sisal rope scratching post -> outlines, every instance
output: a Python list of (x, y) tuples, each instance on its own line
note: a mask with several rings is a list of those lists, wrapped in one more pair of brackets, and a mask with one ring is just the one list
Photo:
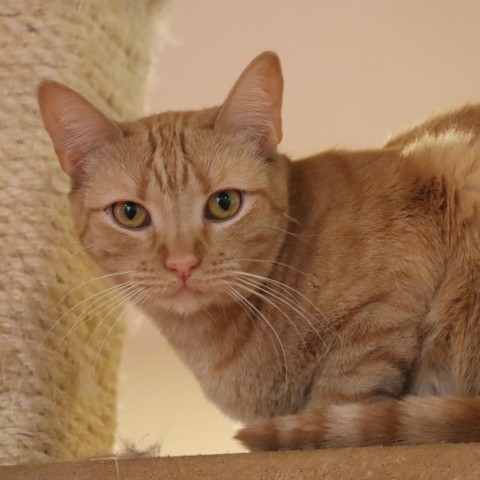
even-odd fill
[(114, 436), (116, 405), (116, 379), (123, 333), (121, 326), (112, 327), (123, 311), (117, 297), (102, 295), (109, 284), (102, 280), (87, 282), (100, 274), (82, 250), (73, 231), (67, 199), (68, 181), (60, 169), (48, 138), (42, 127), (36, 103), (36, 86), (41, 79), (47, 78), (62, 81), (80, 92), (115, 119), (131, 119), (142, 114), (144, 90), (149, 62), (149, 47), (153, 20), (162, 0), (2, 0), (0, 7), (0, 197), (1, 213), (0, 236), (0, 464), (80, 458), (111, 452)]

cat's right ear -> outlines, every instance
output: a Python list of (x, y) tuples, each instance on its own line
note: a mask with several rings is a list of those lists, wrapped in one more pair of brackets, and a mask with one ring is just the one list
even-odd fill
[(105, 116), (95, 107), (78, 93), (62, 84), (54, 81), (44, 81), (38, 87), (38, 98), (40, 110), (44, 125), (53, 143), (62, 168), (71, 177), (76, 176), (79, 164), (86, 155), (94, 151), (105, 143), (121, 137), (122, 133), (119, 127)]

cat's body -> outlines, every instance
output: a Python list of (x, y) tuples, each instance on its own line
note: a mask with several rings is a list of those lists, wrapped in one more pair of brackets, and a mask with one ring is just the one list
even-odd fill
[[(230, 416), (245, 422), (259, 421), (238, 434), (250, 448), (264, 449), (367, 445), (377, 443), (480, 440), (480, 369), (480, 107), (469, 107), (435, 119), (392, 139), (384, 149), (357, 152), (332, 151), (294, 162), (275, 152), (280, 139), (281, 75), (277, 57), (267, 53), (254, 60), (240, 77), (223, 107), (200, 112), (168, 113), (121, 125), (110, 122), (74, 93), (56, 84), (44, 84), (39, 95), (45, 123), (65, 170), (72, 178), (72, 211), (81, 239), (95, 260), (122, 285), (127, 282), (139, 291), (136, 297), (199, 380), (206, 395)], [(116, 224), (111, 212), (128, 201), (145, 207), (150, 219), (139, 228)], [(212, 193), (240, 195), (242, 205), (227, 219), (206, 216)]]

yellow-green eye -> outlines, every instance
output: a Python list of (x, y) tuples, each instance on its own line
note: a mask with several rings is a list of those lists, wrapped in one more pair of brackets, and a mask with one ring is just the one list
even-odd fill
[(119, 202), (112, 205), (111, 210), (114, 218), (119, 224), (125, 227), (134, 229), (143, 227), (149, 224), (150, 218), (147, 210), (140, 204), (133, 202), (125, 201), (127, 202)]
[(227, 190), (216, 192), (209, 197), (206, 205), (205, 216), (207, 219), (216, 220), (227, 220), (234, 216), (238, 211), (242, 202), (242, 197), (241, 192), (234, 190)]

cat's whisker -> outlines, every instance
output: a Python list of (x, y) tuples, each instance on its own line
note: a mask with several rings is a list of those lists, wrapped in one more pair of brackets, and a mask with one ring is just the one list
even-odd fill
[[(316, 326), (326, 327), (328, 332), (330, 333), (341, 342), (342, 340), (336, 329), (332, 326), (331, 321), (313, 304), (308, 301), (308, 299), (304, 298), (305, 301), (312, 306), (312, 308), (320, 314), (324, 322), (313, 316), (310, 313), (294, 296), (292, 292), (285, 288), (287, 286), (270, 279), (269, 279), (262, 284), (262, 289), (266, 289), (268, 293), (276, 298), (283, 303), (291, 308), (305, 321), (322, 343), (326, 349), (326, 353), (328, 353), (333, 345), (332, 342), (327, 342)], [(299, 291), (295, 292), (302, 298), (303, 296)], [(289, 301), (287, 302), (283, 296)]]
[[(273, 291), (275, 291), (273, 287), (280, 288), (285, 286), (283, 283), (258, 274), (254, 274), (240, 270), (227, 270), (228, 274), (234, 276), (237, 281), (239, 276), (240, 278), (245, 281), (249, 280), (255, 288), (262, 289), (269, 288)], [(300, 305), (296, 301), (292, 293), (288, 291), (280, 291), (279, 293), (286, 295), (300, 307)], [(267, 287), (266, 283), (270, 283), (274, 286)], [(247, 278), (241, 278), (246, 276)], [(292, 290), (296, 291), (295, 289)]]
[(221, 305), (223, 311), (224, 317), (225, 322), (227, 322), (227, 316), (224, 303), (223, 304), (222, 299), (221, 297), (217, 292), (216, 297), (217, 299), (219, 304)]
[(280, 266), (286, 268), (287, 268), (305, 277), (306, 278), (311, 278), (311, 275), (306, 274), (300, 270), (287, 264), (273, 260), (259, 259), (237, 258), (236, 261), (253, 262), (269, 264), (276, 266)]
[[(288, 366), (286, 352), (282, 341), (280, 337), (275, 329), (271, 323), (262, 312), (249, 301), (243, 297), (245, 301), (249, 303), (254, 310), (263, 320), (267, 324), (274, 334), (280, 346), (282, 353), (284, 361), (285, 375), (285, 400), (288, 392), (288, 382), (289, 384), (288, 375)], [(240, 295), (238, 291), (234, 292)]]
[(139, 291), (137, 285), (130, 285), (125, 291), (121, 292), (120, 296), (116, 297), (112, 299), (114, 301), (108, 301), (98, 307), (93, 311), (88, 313), (91, 315), (99, 308), (103, 307), (101, 311), (102, 311), (113, 306), (103, 318), (97, 324), (91, 333), (87, 341), (84, 346), (84, 354), (85, 352), (98, 329), (99, 329), (105, 320), (107, 318), (116, 310), (124, 305), (129, 303), (130, 299), (134, 297)]
[(247, 291), (256, 296), (270, 305), (276, 309), (287, 321), (292, 327), (295, 331), (298, 336), (304, 341), (300, 331), (294, 322), (290, 318), (281, 308), (265, 295), (264, 295), (257, 289), (258, 285), (245, 279), (237, 278), (235, 282), (225, 282), (227, 283), (241, 288)]
[[(260, 328), (269, 335), (270, 339), (273, 341), (272, 335), (269, 329), (264, 326), (262, 322), (255, 322), (255, 319), (259, 318), (258, 314), (252, 309), (251, 302), (249, 302), (247, 298), (242, 295), (239, 291), (232, 287), (224, 287), (228, 293), (232, 296), (232, 292), (239, 296), (237, 297), (233, 297), (242, 308), (254, 326)], [(280, 359), (277, 348), (275, 343), (272, 344), (277, 352), (278, 359)], [(227, 283), (233, 285), (232, 281)]]
[[(104, 298), (106, 296), (110, 293), (112, 293), (126, 285), (128, 282), (122, 283), (124, 284), (115, 285), (94, 294), (82, 300), (73, 306), (68, 310), (61, 315), (51, 326), (44, 335), (37, 346), (36, 352), (38, 353), (39, 350), (52, 332), (68, 314), (86, 302), (100, 296), (100, 298)], [(66, 299), (66, 296), (62, 297)]]
[(202, 304), (201, 302), (197, 300), (200, 307), (202, 311), (208, 315), (211, 320), (215, 323), (215, 318), (211, 312), (203, 305)]
[(269, 283), (274, 285), (281, 289), (285, 294), (292, 293), (289, 295), (298, 295), (302, 299), (316, 311), (323, 319), (331, 332), (342, 342), (342, 339), (335, 328), (333, 326), (330, 319), (312, 302), (304, 295), (296, 289), (277, 280), (243, 271), (238, 271), (231, 272), (237, 275), (241, 275), (246, 277), (250, 277), (258, 280), (261, 282)]
[[(236, 280), (238, 281), (242, 281), (252, 289), (252, 294), (258, 295), (259, 293), (258, 289), (263, 293), (270, 295), (295, 312), (304, 320), (313, 331), (326, 348), (328, 346), (325, 340), (309, 318), (308, 312), (292, 298), (288, 297), (290, 301), (285, 300), (285, 298), (279, 296), (275, 290), (264, 283), (259, 287), (257, 283), (241, 278)], [(298, 335), (300, 335), (304, 343), (306, 343), (298, 328), (288, 315), (284, 314), (289, 322), (295, 330)], [(265, 301), (273, 306), (283, 313), (283, 311), (273, 302), (264, 295), (260, 294)]]
[(70, 290), (55, 304), (54, 309), (60, 305), (68, 296), (78, 289), (84, 286), (103, 279), (108, 278), (115, 277), (121, 275), (126, 275), (132, 273), (134, 273), (134, 270), (131, 270), (127, 271), (107, 274), (90, 279), (81, 283)]
[(280, 232), (291, 236), (296, 238), (301, 241), (305, 242), (309, 245), (311, 245), (311, 242), (304, 238), (306, 236), (305, 235), (294, 233), (288, 230), (278, 227), (270, 225), (265, 225), (264, 228)]
[[(77, 318), (75, 320), (68, 330), (62, 337), (56, 346), (54, 351), (58, 351), (63, 342), (76, 330), (86, 324), (93, 315), (97, 312), (102, 312), (105, 308), (109, 308), (113, 304), (122, 300), (122, 296), (134, 288), (130, 282), (126, 282), (125, 284), (116, 287), (119, 287), (113, 291), (108, 291), (98, 292), (104, 294), (99, 296), (92, 304), (88, 306), (86, 310)], [(99, 295), (94, 295), (90, 297), (90, 299)], [(105, 297), (108, 299), (104, 301)]]
[(282, 211), (281, 210), (281, 214), (288, 219), (294, 223), (298, 225), (301, 225), (301, 222), (296, 219), (290, 215)]
[[(309, 312), (301, 305), (289, 291), (279, 290), (281, 286), (268, 281), (272, 279), (264, 280), (263, 283), (260, 281), (255, 281), (249, 278), (247, 279), (242, 277), (237, 280), (240, 280), (269, 294), (291, 308), (300, 315), (305, 314), (314, 322), (318, 324), (319, 320), (310, 316)], [(318, 330), (308, 321), (309, 324), (316, 334), (320, 337)], [(238, 272), (238, 275), (243, 276), (243, 272)], [(284, 297), (286, 297), (291, 303), (287, 302)]]
[[(139, 291), (136, 291), (134, 295), (126, 298), (124, 303), (129, 303), (126, 307), (122, 312), (115, 320), (112, 324), (103, 338), (98, 349), (94, 363), (93, 368), (93, 372), (96, 373), (96, 366), (100, 355), (104, 345), (108, 337), (115, 328), (126, 314), (130, 308), (142, 302), (149, 295), (142, 290)], [(113, 313), (113, 312), (117, 307), (109, 312), (104, 318), (101, 323), (109, 316)], [(132, 297), (135, 296), (135, 298)]]
[(292, 232), (289, 230), (274, 226), (269, 226), (279, 231), (282, 231), (286, 233), (297, 237), (301, 239), (310, 238), (315, 239), (313, 238), (319, 237), (323, 234), (305, 234)]
[(207, 269), (203, 272), (203, 276), (212, 275), (213, 279), (218, 277), (218, 272), (222, 273), (226, 270), (224, 269), (233, 268), (238, 268), (238, 264), (237, 262), (229, 261), (225, 261), (220, 264), (221, 265), (216, 265)]
[[(278, 362), (281, 368), (282, 364), (279, 351), (277, 345), (273, 336), (270, 330), (267, 326), (262, 323), (261, 319), (256, 311), (252, 309), (252, 306), (250, 301), (244, 297), (241, 293), (230, 287), (224, 287), (227, 292), (241, 307), (246, 313), (253, 326), (256, 327), (261, 328), (264, 333), (268, 336), (272, 344)], [(260, 320), (255, 323), (255, 319)]]
[[(270, 330), (266, 327), (260, 322), (255, 322), (255, 318), (258, 318), (252, 310), (249, 304), (250, 303), (246, 303), (245, 299), (240, 293), (235, 291), (238, 296), (239, 297), (235, 297), (229, 287), (224, 288), (227, 292), (242, 309), (247, 315), (248, 318), (254, 327), (256, 328), (257, 326), (267, 333), (273, 343), (278, 361), (280, 361), (280, 357), (275, 343)], [(226, 312), (224, 308), (225, 320), (227, 320)]]
[(59, 260), (61, 261), (58, 261), (62, 264), (67, 262), (67, 261), (71, 259), (75, 256), (92, 248), (93, 248), (93, 245), (89, 245), (89, 246), (79, 249)]

